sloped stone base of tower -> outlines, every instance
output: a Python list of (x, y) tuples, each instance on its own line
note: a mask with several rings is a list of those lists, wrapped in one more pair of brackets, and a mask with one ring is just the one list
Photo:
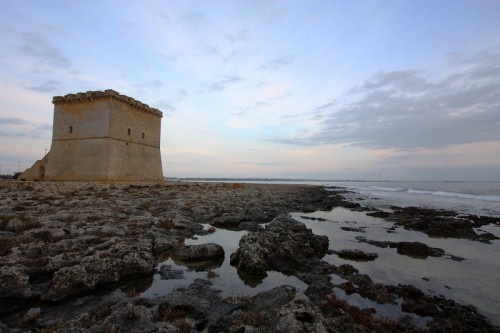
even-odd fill
[(49, 158), (49, 153), (45, 155), (43, 159), (36, 161), (33, 165), (18, 176), (18, 179), (23, 180), (35, 181), (40, 181), (45, 180), (46, 168), (47, 162)]

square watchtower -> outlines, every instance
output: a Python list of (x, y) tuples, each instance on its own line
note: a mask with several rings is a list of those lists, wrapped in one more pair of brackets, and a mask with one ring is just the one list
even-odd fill
[[(47, 156), (35, 164), (29, 174), (37, 175), (37, 179), (64, 181), (159, 181), (163, 180), (160, 147), (161, 124), (162, 112), (132, 98), (120, 94), (113, 90), (104, 90), (53, 97), (54, 111), (53, 134), (51, 149)], [(22, 176), (29, 180), (28, 169)]]

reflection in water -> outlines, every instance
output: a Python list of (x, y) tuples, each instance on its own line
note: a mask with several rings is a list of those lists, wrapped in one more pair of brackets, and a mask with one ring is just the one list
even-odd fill
[[(203, 236), (199, 236), (198, 239), (189, 239), (185, 241), (186, 245), (193, 245), (209, 243), (215, 243), (224, 247), (225, 255), (223, 262), (216, 263), (212, 262), (206, 263), (199, 265), (191, 263), (176, 261), (170, 258), (166, 258), (158, 264), (156, 270), (159, 272), (154, 274), (150, 288), (141, 294), (141, 297), (155, 297), (169, 294), (173, 290), (178, 287), (190, 285), (197, 278), (210, 279), (213, 284), (213, 288), (222, 290), (222, 296), (237, 295), (246, 295), (251, 296), (263, 291), (269, 290), (275, 287), (283, 285), (291, 285), (303, 291), (307, 288), (307, 285), (294, 276), (287, 276), (281, 273), (273, 271), (268, 271), (266, 277), (258, 277), (250, 275), (238, 270), (230, 265), (230, 255), (236, 251), (239, 245), (240, 238), (248, 232), (246, 231), (237, 231), (221, 229), (217, 229), (216, 232)], [(182, 278), (172, 279), (162, 279), (159, 271), (163, 265), (170, 265), (172, 270), (183, 270)], [(209, 270), (216, 274), (208, 274)]]
[(221, 267), (224, 262), (224, 258), (215, 260), (207, 261), (201, 261), (189, 262), (176, 260), (172, 259), (174, 263), (178, 266), (184, 266), (190, 269), (191, 270), (198, 272), (205, 272), (211, 270), (215, 270)]
[[(336, 208), (329, 212), (301, 213), (291, 214), (295, 219), (302, 222), (316, 234), (329, 236), (329, 248), (336, 251), (344, 249), (357, 249), (378, 254), (378, 259), (368, 262), (356, 262), (342, 259), (335, 255), (325, 255), (324, 260), (335, 265), (349, 264), (357, 268), (362, 274), (367, 274), (376, 282), (387, 284), (411, 284), (430, 295), (442, 295), (463, 304), (471, 304), (477, 307), (480, 312), (490, 318), (494, 324), (500, 324), (500, 288), (497, 287), (500, 280), (500, 261), (494, 260), (500, 252), (500, 241), (494, 241), (490, 244), (459, 239), (447, 239), (431, 238), (422, 233), (398, 228), (391, 230), (393, 224), (378, 218), (368, 216), (364, 213), (341, 208)], [(248, 231), (235, 231), (219, 229), (214, 233), (194, 239), (185, 240), (187, 245), (210, 243), (216, 243), (224, 247), (225, 253), (224, 261), (206, 266), (193, 266), (167, 258), (157, 265), (157, 269), (164, 265), (172, 265), (171, 269), (183, 271), (183, 278), (162, 280), (160, 274), (154, 274), (151, 286), (140, 295), (144, 297), (154, 297), (168, 294), (176, 287), (189, 285), (197, 278), (209, 278), (207, 271), (212, 269), (215, 277), (211, 278), (214, 288), (222, 290), (222, 296), (237, 295), (254, 295), (281, 285), (291, 285), (302, 291), (308, 288), (306, 284), (293, 276), (289, 276), (273, 271), (268, 271), (266, 278), (251, 276), (237, 270), (229, 264), (230, 255), (236, 251), (240, 238)], [(398, 254), (395, 248), (381, 248), (365, 243), (359, 243), (355, 238), (359, 233), (345, 226), (360, 228), (367, 232), (362, 234), (369, 240), (399, 242), (404, 241), (424, 243), (429, 246), (443, 249), (447, 254), (464, 258), (461, 262), (446, 257), (418, 259)], [(348, 301), (375, 308), (377, 312), (393, 317), (404, 315), (394, 306), (378, 305), (356, 294), (344, 295)], [(499, 236), (500, 228), (489, 225), (480, 228)], [(343, 279), (332, 274), (332, 282), (339, 285)], [(426, 319), (416, 318), (417, 322), (424, 323)]]

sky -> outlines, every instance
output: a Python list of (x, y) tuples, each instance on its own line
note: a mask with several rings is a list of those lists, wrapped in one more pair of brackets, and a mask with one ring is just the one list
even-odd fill
[(500, 0), (358, 0), (227, 0), (110, 1), (0, 0), (0, 173), (6, 174), (25, 170), (50, 149), (53, 111), (52, 97), (80, 92), (113, 89), (162, 111), (161, 153), (164, 177), (251, 177), (356, 180), (423, 180), (500, 181)]

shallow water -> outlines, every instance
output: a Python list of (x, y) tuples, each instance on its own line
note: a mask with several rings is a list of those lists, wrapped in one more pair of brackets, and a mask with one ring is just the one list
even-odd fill
[[(393, 234), (387, 231), (393, 224), (378, 218), (368, 216), (363, 212), (352, 211), (344, 208), (336, 208), (331, 211), (320, 211), (308, 214), (300, 213), (291, 214), (293, 218), (302, 222), (316, 234), (329, 236), (329, 249), (337, 250), (346, 249), (357, 249), (378, 254), (378, 259), (368, 262), (359, 262), (341, 259), (335, 255), (326, 255), (324, 260), (335, 265), (349, 264), (357, 268), (361, 273), (368, 274), (374, 282), (380, 282), (386, 284), (411, 284), (429, 294), (442, 295), (463, 304), (471, 304), (477, 307), (479, 312), (490, 318), (494, 324), (500, 324), (500, 289), (497, 284), (500, 279), (500, 261), (495, 259), (500, 251), (500, 241), (493, 241), (489, 244), (460, 239), (429, 238), (425, 233), (397, 228)], [(214, 288), (222, 290), (222, 296), (251, 295), (282, 285), (291, 285), (302, 291), (308, 288), (306, 284), (293, 276), (287, 276), (279, 272), (269, 271), (267, 277), (260, 281), (239, 275), (236, 269), (229, 264), (230, 255), (236, 251), (240, 239), (248, 231), (233, 231), (218, 228), (215, 233), (186, 240), (186, 246), (214, 242), (224, 247), (225, 257), (221, 266), (211, 270), (218, 275), (210, 279)], [(365, 243), (358, 243), (355, 236), (363, 236), (370, 240), (399, 242), (404, 241), (416, 241), (445, 250), (446, 254), (464, 258), (464, 261), (455, 261), (447, 257), (420, 259), (398, 254), (394, 248), (381, 248)], [(157, 265), (158, 270), (162, 265), (172, 265), (172, 269), (180, 269), (184, 271), (184, 279), (162, 280), (159, 274), (154, 274), (152, 286), (140, 295), (144, 297), (153, 297), (166, 295), (177, 287), (187, 286), (197, 278), (207, 278), (207, 270), (197, 271), (169, 258)], [(346, 299), (352, 304), (364, 307), (374, 307), (377, 311), (377, 315), (386, 315), (392, 318), (405, 315), (396, 306), (380, 305), (365, 299), (357, 294), (349, 295), (339, 291), (338, 296)], [(500, 227), (490, 225), (479, 228), (500, 237)], [(342, 230), (343, 226), (362, 228), (367, 232), (363, 233)], [(423, 325), (427, 319), (412, 315), (415, 324)], [(332, 275), (332, 282), (338, 284), (343, 282), (338, 276)], [(327, 221), (305, 219), (300, 216), (325, 218)]]
[[(186, 239), (185, 245), (192, 245), (210, 243), (216, 243), (224, 247), (225, 255), (224, 261), (220, 267), (210, 270), (218, 275), (210, 279), (213, 284), (213, 288), (222, 290), (221, 296), (231, 296), (243, 295), (252, 296), (260, 292), (269, 290), (282, 285), (291, 285), (302, 291), (306, 289), (307, 285), (294, 276), (287, 276), (281, 273), (273, 271), (267, 271), (267, 277), (262, 280), (257, 280), (254, 278), (239, 275), (235, 267), (230, 265), (230, 255), (237, 250), (240, 238), (248, 231), (234, 231), (217, 228), (215, 233), (210, 234), (203, 236), (199, 236), (198, 239)], [(191, 268), (186, 267), (181, 263), (176, 263), (170, 258), (156, 265), (158, 270), (162, 265), (172, 265), (172, 269), (180, 269), (184, 271), (184, 279), (176, 279), (162, 280), (159, 274), (154, 274), (153, 282), (150, 288), (141, 294), (142, 297), (154, 297), (166, 295), (177, 287), (186, 286), (193, 282), (197, 278), (208, 278), (207, 275), (208, 270), (197, 271)]]
[[(463, 304), (471, 304), (477, 307), (480, 312), (488, 317), (496, 324), (500, 324), (500, 289), (497, 284), (500, 279), (500, 261), (496, 260), (500, 249), (500, 243), (497, 239), (490, 244), (460, 239), (431, 238), (424, 233), (397, 228), (395, 233), (388, 233), (386, 229), (393, 225), (381, 219), (368, 216), (362, 212), (356, 212), (343, 208), (336, 208), (329, 212), (317, 212), (309, 214), (292, 213), (294, 218), (302, 222), (315, 233), (329, 236), (330, 248), (335, 250), (348, 249), (359, 249), (363, 251), (377, 253), (378, 259), (368, 262), (358, 262), (342, 259), (334, 255), (327, 255), (323, 260), (336, 265), (349, 264), (357, 268), (361, 273), (368, 274), (374, 281), (389, 284), (411, 284), (429, 294), (442, 295)], [(355, 240), (355, 236), (363, 236), (370, 240), (398, 242), (403, 241), (418, 241), (429, 246), (443, 249), (447, 254), (464, 258), (464, 261), (455, 261), (445, 257), (420, 259), (398, 254), (394, 248), (381, 248), (365, 243), (359, 243)], [(362, 227), (367, 233), (361, 233), (342, 230), (341, 226)], [(500, 238), (500, 227), (488, 226), (479, 229), (491, 232)], [(303, 219), (299, 216), (318, 217), (328, 219), (322, 222)]]

